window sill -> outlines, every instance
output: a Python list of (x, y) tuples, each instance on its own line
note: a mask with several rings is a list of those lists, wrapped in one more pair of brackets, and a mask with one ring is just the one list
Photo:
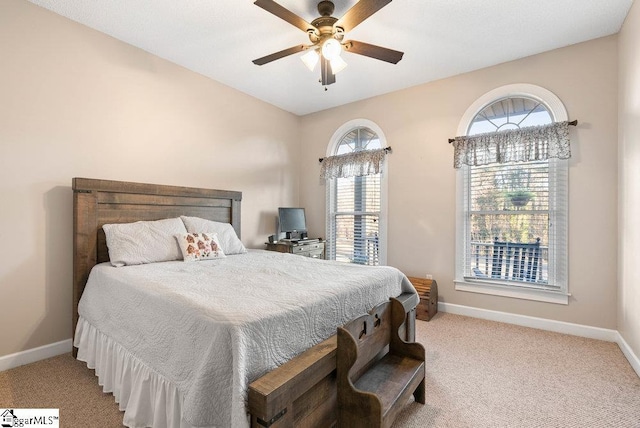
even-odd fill
[(569, 294), (564, 292), (522, 287), (517, 287), (505, 285), (496, 282), (484, 281), (475, 281), (467, 279), (465, 280), (455, 280), (454, 282), (456, 291), (462, 291), (493, 295), (507, 297), (558, 304), (568, 305)]

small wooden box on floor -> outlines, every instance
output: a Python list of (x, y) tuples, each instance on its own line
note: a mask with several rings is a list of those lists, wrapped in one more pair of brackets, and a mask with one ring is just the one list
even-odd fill
[(420, 320), (429, 321), (437, 312), (438, 297), (437, 284), (435, 280), (426, 279), (415, 277), (408, 277), (408, 278), (416, 289), (420, 298), (420, 302), (416, 309), (416, 318)]

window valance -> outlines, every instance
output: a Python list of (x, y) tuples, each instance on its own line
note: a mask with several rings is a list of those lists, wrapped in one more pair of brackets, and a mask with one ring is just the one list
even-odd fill
[(459, 168), (463, 165), (475, 166), (486, 165), (494, 163), (525, 162), (554, 158), (563, 159), (569, 159), (571, 155), (568, 125), (568, 120), (540, 126), (525, 127), (518, 129), (467, 136), (457, 137), (453, 140), (454, 150), (454, 168)]
[(358, 176), (362, 176), (378, 174), (382, 171), (382, 164), (389, 148), (373, 150), (363, 150), (340, 155), (331, 156), (321, 159), (321, 171), (320, 175), (321, 179), (342, 178)]

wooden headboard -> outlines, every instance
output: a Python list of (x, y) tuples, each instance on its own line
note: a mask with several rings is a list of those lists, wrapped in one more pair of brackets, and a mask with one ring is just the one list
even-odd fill
[(97, 264), (109, 260), (103, 225), (109, 223), (128, 223), (143, 220), (156, 220), (177, 217), (181, 215), (194, 216), (220, 222), (231, 223), (240, 238), (242, 192), (126, 182), (81, 178), (73, 178), (72, 185), (74, 194), (73, 209), (73, 335), (78, 319), (78, 303), (83, 292), (91, 269)]

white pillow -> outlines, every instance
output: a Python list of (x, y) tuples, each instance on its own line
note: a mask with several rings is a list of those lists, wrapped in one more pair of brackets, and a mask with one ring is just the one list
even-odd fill
[(239, 239), (231, 224), (218, 222), (213, 221), (197, 217), (180, 216), (189, 233), (198, 233), (202, 231), (207, 231), (216, 233), (220, 244), (226, 255), (239, 254), (247, 253), (247, 250)]
[(134, 265), (182, 259), (182, 252), (174, 236), (187, 232), (183, 223), (179, 217), (154, 221), (141, 221), (133, 223), (113, 224), (103, 224), (111, 265), (118, 267), (129, 265)]
[(208, 232), (204, 233), (192, 233), (180, 234), (175, 236), (180, 246), (184, 261), (187, 262), (220, 258), (224, 258), (225, 254), (218, 241), (217, 234)]

